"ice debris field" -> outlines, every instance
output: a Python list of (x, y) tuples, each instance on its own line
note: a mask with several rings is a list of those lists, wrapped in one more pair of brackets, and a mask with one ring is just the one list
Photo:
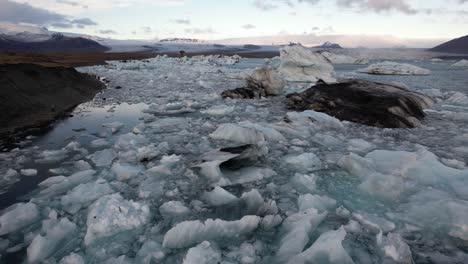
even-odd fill
[[(369, 68), (390, 74), (401, 71), (406, 75), (368, 75), (361, 70), (366, 61), (340, 58), (334, 67), (321, 57), (319, 63), (296, 57), (267, 60), (232, 57), (208, 56), (182, 59), (159, 57), (147, 61), (111, 62), (107, 65), (81, 68), (80, 71), (95, 74), (109, 80), (109, 88), (75, 110), (74, 117), (61, 121), (44, 136), (28, 138), (0, 154), (0, 185), (2, 210), (0, 214), (0, 254), (2, 263), (199, 263), (468, 263), (468, 125), (467, 68), (451, 66), (456, 61), (404, 61), (403, 68), (388, 62)], [(328, 115), (312, 111), (289, 112), (285, 103), (285, 94), (309, 88), (316, 77), (332, 79), (337, 77), (358, 78), (401, 84), (432, 97), (437, 102), (427, 113), (422, 126), (414, 129), (381, 129), (340, 121)], [(252, 100), (221, 99), (221, 92), (243, 86), (246, 78), (257, 66), (283, 70), (287, 80), (283, 95)], [(408, 63), (425, 69), (410, 67)]]

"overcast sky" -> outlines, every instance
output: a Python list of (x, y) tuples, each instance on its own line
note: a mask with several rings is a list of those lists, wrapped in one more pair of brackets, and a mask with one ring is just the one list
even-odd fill
[(453, 38), (468, 34), (468, 0), (0, 0), (0, 21), (44, 26), (52, 30), (82, 33), (122, 39), (146, 39), (176, 37), (183, 37), (207, 39), (223, 39), (227, 38), (293, 34), (338, 35), (390, 35), (402, 38)]

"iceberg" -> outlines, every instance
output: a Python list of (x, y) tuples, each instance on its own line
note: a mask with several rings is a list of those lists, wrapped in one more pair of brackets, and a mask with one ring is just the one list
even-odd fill
[(321, 54), (327, 58), (332, 64), (367, 64), (370, 62), (366, 59), (358, 59), (348, 55), (331, 53), (332, 52), (321, 52)]
[(189, 208), (185, 206), (182, 202), (178, 201), (170, 201), (165, 203), (159, 207), (159, 210), (161, 214), (164, 218), (177, 218), (182, 217), (187, 215), (191, 212)]
[(86, 263), (84, 259), (81, 255), (75, 253), (71, 253), (71, 254), (64, 257), (60, 260), (58, 264), (86, 264)]
[(82, 208), (90, 204), (99, 198), (105, 195), (113, 193), (113, 191), (109, 184), (104, 180), (100, 179), (95, 182), (88, 183), (79, 185), (70, 191), (65, 195), (61, 197), (61, 203), (64, 209), (68, 212), (73, 214), (77, 212)]
[(379, 75), (429, 75), (432, 71), (425, 69), (412, 65), (404, 63), (399, 63), (388, 61), (384, 62), (378, 63), (370, 65), (368, 68), (358, 70), (358, 72)]
[(89, 246), (97, 240), (115, 235), (121, 232), (136, 229), (148, 223), (150, 216), (149, 206), (141, 203), (126, 200), (119, 194), (113, 194), (102, 197), (90, 206), (87, 219), (87, 229), (84, 241), (85, 246)]
[(453, 64), (452, 67), (468, 67), (468, 60), (462, 59), (464, 60), (461, 60)]
[(201, 199), (207, 203), (212, 206), (220, 206), (230, 204), (237, 201), (239, 199), (238, 198), (229, 192), (222, 188), (218, 186), (211, 190), (213, 191), (203, 193), (201, 197)]
[(194, 247), (189, 249), (183, 261), (183, 264), (216, 264), (221, 263), (221, 254), (210, 242), (206, 241), (205, 241)]
[(37, 206), (33, 203), (18, 203), (6, 209), (0, 217), (0, 235), (8, 234), (19, 230), (23, 228), (36, 222), (40, 217), (40, 212)]
[(139, 175), (143, 170), (143, 168), (139, 166), (134, 166), (127, 164), (122, 164), (118, 162), (114, 162), (111, 168), (111, 172), (113, 172), (117, 180), (122, 181), (126, 181), (131, 179)]
[(351, 258), (343, 247), (342, 242), (347, 234), (343, 226), (341, 228), (335, 231), (329, 231), (324, 233), (314, 242), (312, 246), (305, 251), (295, 256), (287, 263), (294, 264), (317, 263), (340, 264), (355, 264)]
[(37, 170), (35, 169), (21, 169), (20, 172), (23, 176), (36, 176), (37, 174)]
[(255, 216), (246, 216), (241, 219), (236, 221), (225, 221), (218, 219), (215, 220), (209, 219), (203, 223), (200, 221), (186, 221), (178, 224), (167, 232), (164, 237), (163, 246), (166, 248), (185, 248), (207, 240), (212, 241), (220, 239), (236, 238), (250, 233), (257, 229), (261, 221), (261, 217)]
[(28, 263), (38, 263), (44, 260), (48, 257), (52, 255), (56, 251), (64, 247), (67, 243), (69, 241), (74, 239), (74, 235), (77, 230), (77, 226), (66, 218), (63, 218), (59, 220), (53, 219), (45, 220), (43, 223), (43, 228), (45, 235), (38, 234), (32, 241), (27, 250), (27, 259)]
[(316, 171), (321, 169), (322, 167), (322, 163), (321, 161), (315, 154), (311, 153), (304, 153), (297, 156), (290, 155), (285, 158), (285, 162), (293, 169), (300, 173), (307, 173)]
[(311, 208), (291, 215), (282, 222), (281, 231), (284, 234), (281, 239), (279, 248), (276, 254), (279, 263), (285, 263), (293, 257), (301, 253), (309, 241), (309, 236), (325, 218), (327, 214), (326, 212), (320, 213), (315, 209)]
[(307, 82), (314, 83), (320, 80), (322, 80), (328, 83), (332, 83), (336, 82), (334, 68), (322, 54), (310, 50), (300, 45), (290, 45), (280, 50), (280, 55), (281, 63), (279, 69), (280, 74), (288, 81), (295, 82)]
[(117, 156), (117, 154), (114, 150), (110, 149), (106, 149), (104, 150), (98, 151), (88, 156), (89, 159), (93, 162), (95, 166), (100, 167), (106, 167), (111, 165), (113, 161)]
[(251, 128), (246, 128), (238, 125), (232, 124), (222, 124), (212, 133), (209, 136), (213, 139), (230, 141), (242, 144), (256, 144), (260, 142), (265, 141), (264, 135)]

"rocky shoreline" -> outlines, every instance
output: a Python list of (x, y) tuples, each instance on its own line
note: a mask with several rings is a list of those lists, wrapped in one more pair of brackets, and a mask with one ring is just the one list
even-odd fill
[(105, 88), (105, 85), (96, 78), (90, 75), (80, 73), (73, 68), (59, 67), (47, 67), (31, 64), (19, 64), (15, 65), (0, 65), (0, 101), (0, 137), (1, 140), (6, 140), (16, 134), (28, 128), (36, 128), (46, 126), (78, 105), (93, 98), (97, 92)]

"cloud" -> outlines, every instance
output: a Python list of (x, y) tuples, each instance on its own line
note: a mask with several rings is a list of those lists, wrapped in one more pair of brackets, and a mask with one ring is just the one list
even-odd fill
[(245, 28), (243, 29), (250, 30), (255, 28), (255, 25), (250, 24), (246, 24), (241, 27)]
[(70, 22), (73, 24), (86, 26), (90, 26), (99, 25), (96, 22), (88, 18), (83, 18), (81, 19), (75, 19)]
[[(335, 2), (339, 7), (352, 9), (361, 12), (374, 12), (378, 13), (383, 12), (389, 12), (393, 11), (408, 14), (415, 14), (419, 12), (410, 5), (410, 0), (335, 0)], [(254, 0), (253, 3), (254, 7), (266, 11), (272, 10), (278, 8), (281, 4), (293, 7), (299, 4), (303, 3), (313, 5), (315, 5), (321, 2), (326, 2), (323, 0)], [(468, 2), (468, 0), (456, 0), (461, 3)]]
[(349, 8), (356, 8), (361, 11), (371, 11), (379, 13), (380, 12), (398, 11), (407, 14), (415, 14), (419, 12), (416, 9), (412, 8), (408, 1), (409, 0), (337, 0), (338, 6)]
[(189, 34), (200, 35), (205, 35), (214, 34), (218, 33), (211, 28), (209, 27), (207, 28), (187, 28), (186, 27), (185, 32)]
[(175, 19), (171, 21), (176, 24), (182, 24), (187, 25), (191, 24), (191, 21), (187, 19)]
[(143, 33), (148, 34), (152, 33), (152, 31), (153, 31), (151, 27), (145, 26), (143, 27), (141, 27), (141, 31), (142, 29)]
[(0, 21), (8, 22), (18, 24), (30, 24), (40, 26), (51, 26), (57, 28), (64, 28), (68, 29), (74, 27), (83, 28), (87, 26), (94, 26), (98, 24), (89, 18), (71, 19), (64, 15), (40, 8), (34, 7), (26, 3), (19, 3), (7, 0), (0, 0)]
[(109, 29), (105, 30), (100, 30), (96, 31), (97, 33), (107, 35), (113, 34), (117, 34), (117, 32), (113, 30)]
[(278, 5), (273, 3), (273, 1), (269, 0), (255, 0), (253, 3), (253, 4), (255, 7), (264, 11), (267, 11), (278, 8), (279, 7)]
[(3, 21), (15, 23), (25, 23), (39, 25), (46, 25), (56, 23), (66, 23), (67, 21), (66, 16), (43, 9), (34, 7), (26, 3), (19, 3), (7, 0), (0, 0), (0, 21)]

